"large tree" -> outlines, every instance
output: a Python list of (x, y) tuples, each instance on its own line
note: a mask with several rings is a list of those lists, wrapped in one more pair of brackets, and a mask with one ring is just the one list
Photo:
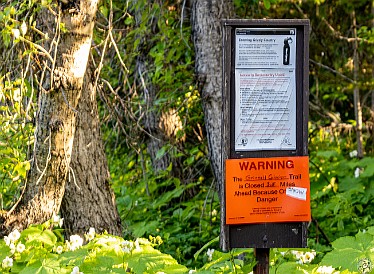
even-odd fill
[[(88, 208), (92, 200), (86, 198), (93, 196), (98, 199), (102, 199), (103, 195), (92, 195), (92, 196), (72, 194), (74, 184), (82, 191), (97, 191), (99, 185), (89, 185), (92, 180), (82, 179), (86, 181), (77, 183), (76, 179), (81, 179), (79, 172), (87, 172), (87, 167), (93, 167), (92, 161), (99, 160), (92, 157), (99, 154), (87, 156), (82, 145), (88, 150), (90, 144), (86, 142), (91, 138), (93, 150), (100, 146), (93, 139), (98, 137), (97, 125), (89, 119), (89, 115), (85, 115), (83, 111), (92, 111), (91, 115), (97, 119), (95, 107), (88, 109), (93, 100), (86, 99), (91, 95), (83, 96), (86, 106), (78, 104), (82, 94), (83, 85), (92, 38), (95, 17), (98, 5), (98, 0), (83, 1), (84, 0), (54, 2), (47, 8), (43, 8), (39, 11), (36, 23), (36, 28), (39, 34), (42, 34), (42, 45), (31, 44), (42, 52), (35, 61), (41, 71), (35, 73), (38, 83), (38, 111), (36, 117), (35, 138), (30, 170), (20, 199), (12, 209), (2, 215), (0, 222), (2, 235), (16, 228), (22, 230), (31, 224), (44, 222), (59, 212), (64, 193), (68, 174), (71, 179), (68, 185), (67, 198), (80, 200), (79, 205), (85, 204)], [(78, 152), (73, 166), (71, 166), (74, 138), (77, 126), (76, 118), (79, 114), (78, 125), (79, 136), (74, 151)], [(64, 209), (74, 209), (73, 203), (64, 199)], [(78, 219), (79, 212), (74, 216), (65, 212), (67, 220)], [(103, 175), (104, 185), (103, 192), (108, 191), (107, 180), (107, 175)], [(112, 232), (119, 234), (118, 223)], [(82, 130), (93, 130), (92, 135), (88, 132), (82, 134)], [(93, 128), (85, 127), (86, 122), (94, 126)], [(111, 202), (106, 202), (112, 210), (113, 206)], [(69, 227), (73, 232), (78, 228)], [(83, 136), (88, 135), (87, 139), (82, 140)], [(94, 218), (88, 214), (85, 218)], [(106, 171), (105, 164), (101, 170)], [(92, 176), (95, 177), (95, 172), (91, 171)], [(84, 92), (90, 92), (89, 88)]]
[[(226, 19), (233, 15), (233, 7), (231, 1), (219, 0), (196, 0), (193, 2), (192, 15), (192, 23), (193, 39), (195, 47), (195, 70), (201, 91), (207, 136), (210, 160), (214, 175), (216, 180), (216, 184), (219, 195), (222, 193), (222, 163), (221, 156), (222, 134), (221, 130), (222, 116), (222, 36), (222, 29), (221, 20)], [(222, 247), (226, 250), (224, 234), (221, 230), (221, 239)], [(221, 204), (225, 201), (221, 197)]]
[(76, 128), (70, 166), (71, 174), (67, 180), (64, 194), (61, 206), (61, 213), (64, 220), (65, 235), (78, 234), (83, 234), (88, 228), (93, 227), (98, 232), (106, 231), (115, 235), (122, 235), (121, 222), (117, 210), (114, 195), (109, 183), (110, 181), (110, 176), (101, 134), (96, 97), (95, 80), (92, 74), (92, 69), (89, 65), (87, 69), (84, 80), (82, 95), (77, 107), (76, 124)]
[(218, 0), (207, 0), (197, 1), (193, 1), (192, 12), (192, 24), (193, 40), (195, 48), (195, 70), (197, 78), (201, 91), (207, 136), (210, 158), (211, 163), (214, 175), (217, 181), (217, 189), (220, 193), (221, 188), (220, 184), (222, 176), (221, 157), (221, 144), (222, 140), (221, 135), (222, 95), (222, 31), (221, 20), (226, 19), (233, 15), (233, 6), (232, 1)]

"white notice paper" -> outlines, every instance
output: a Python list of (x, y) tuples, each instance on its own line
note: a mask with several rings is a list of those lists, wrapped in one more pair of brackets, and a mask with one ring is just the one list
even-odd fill
[(296, 29), (271, 29), (256, 28), (252, 29), (236, 29), (235, 96), (235, 151), (267, 150), (296, 150), (296, 78), (295, 74), (296, 62)]
[(295, 187), (290, 187), (286, 189), (286, 196), (287, 196), (301, 200), (306, 201), (307, 188)]

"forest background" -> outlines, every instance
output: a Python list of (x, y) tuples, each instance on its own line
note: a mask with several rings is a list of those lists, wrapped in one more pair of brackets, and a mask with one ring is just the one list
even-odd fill
[[(0, 197), (2, 234), (5, 240), (0, 242), (0, 257), (3, 271), (18, 273), (78, 273), (76, 267), (85, 273), (131, 272), (138, 273), (183, 273), (191, 269), (198, 272), (249, 273), (256, 263), (251, 249), (219, 252), (220, 217), (219, 154), (217, 135), (220, 116), (213, 111), (220, 105), (221, 18), (301, 18), (310, 20), (310, 57), (309, 144), (312, 220), (309, 225), (308, 249), (298, 250), (271, 249), (271, 271), (281, 273), (335, 273), (371, 273), (374, 261), (374, 202), (374, 132), (373, 45), (374, 5), (372, 1), (326, 1), (320, 0), (292, 1), (269, 0), (265, 1), (101, 1), (86, 1), (98, 6), (97, 12), (83, 19), (92, 29), (92, 34), (82, 32), (89, 28), (73, 30), (64, 20), (88, 8), (77, 1), (26, 0), (22, 1), (3, 1), (0, 5), (1, 54), (0, 69)], [(59, 56), (73, 55), (69, 50), (90, 36), (87, 67), (81, 68), (71, 57), (60, 60)], [(70, 65), (84, 72), (78, 81), (63, 77)], [(86, 237), (86, 245), (74, 244), (75, 234)], [(51, 195), (39, 201), (35, 197), (46, 193)], [(65, 219), (61, 230), (58, 214)], [(23, 232), (19, 235), (12, 232), (16, 228)]]

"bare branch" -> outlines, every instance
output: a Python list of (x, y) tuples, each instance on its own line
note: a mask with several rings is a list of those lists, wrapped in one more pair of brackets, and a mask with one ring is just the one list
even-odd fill
[(373, 42), (369, 41), (369, 40), (357, 37), (352, 38), (350, 37), (346, 37), (342, 35), (341, 34), (340, 32), (336, 30), (329, 24), (325, 18), (322, 18), (322, 20), (328, 27), (334, 35), (336, 37), (342, 40), (344, 40), (348, 42), (353, 42), (357, 41), (366, 43), (371, 44), (373, 44)]
[(316, 61), (312, 59), (309, 59), (310, 62), (314, 64), (330, 71), (348, 81), (352, 83), (354, 83), (356, 82), (352, 79), (348, 77), (336, 70), (330, 67)]

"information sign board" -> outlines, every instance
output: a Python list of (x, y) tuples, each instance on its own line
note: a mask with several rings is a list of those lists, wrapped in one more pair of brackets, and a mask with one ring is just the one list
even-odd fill
[(306, 222), (310, 221), (311, 216), (310, 209), (309, 160), (307, 156), (301, 157), (285, 157), (263, 158), (226, 159), (226, 224), (284, 222), (289, 222), (293, 221)]
[(296, 42), (296, 28), (237, 28), (235, 32), (235, 53), (235, 125), (235, 150), (239, 151), (246, 150), (296, 150)]
[(223, 21), (223, 90), (222, 163), (223, 176), (221, 184), (222, 193), (221, 201), (226, 201), (221, 214), (221, 243), (224, 248), (252, 247), (262, 249), (307, 247), (307, 222), (311, 220), (310, 207), (310, 187), (308, 169), (308, 110), (309, 84), (308, 80), (309, 56), (309, 20), (299, 19), (257, 19), (243, 20), (229, 19)]

